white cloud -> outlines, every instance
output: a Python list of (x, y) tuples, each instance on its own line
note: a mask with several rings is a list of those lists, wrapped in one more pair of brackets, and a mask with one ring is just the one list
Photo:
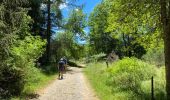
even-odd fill
[(78, 7), (77, 9), (76, 7), (75, 11), (79, 11)]
[(61, 9), (67, 8), (67, 7), (66, 3), (62, 3), (59, 7)]

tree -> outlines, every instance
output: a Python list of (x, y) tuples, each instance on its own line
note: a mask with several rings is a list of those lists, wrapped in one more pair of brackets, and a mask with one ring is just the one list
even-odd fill
[[(52, 33), (51, 34), (52, 23), (56, 23), (56, 27), (59, 29), (64, 28), (64, 24), (62, 22), (62, 13), (60, 7), (61, 4), (64, 4), (75, 7), (79, 7), (78, 6), (71, 3), (73, 1), (67, 1), (67, 2), (64, 0), (44, 0), (44, 1), (43, 3), (47, 5), (47, 13), (48, 13), (47, 17), (48, 15), (47, 19), (47, 23), (46, 28), (47, 26), (46, 33), (46, 37), (47, 41), (46, 52), (45, 56), (46, 64), (49, 63), (49, 62), (51, 58), (51, 41), (50, 43), (51, 39)], [(51, 19), (52, 12), (53, 14), (52, 10), (55, 10), (55, 14), (56, 20), (53, 20), (56, 22), (52, 22), (54, 21)]]
[(51, 34), (52, 21), (53, 21), (51, 18), (52, 17), (51, 14), (52, 16), (51, 7), (52, 5), (55, 6), (55, 10), (56, 10), (55, 14), (56, 20), (55, 20), (56, 22), (52, 22), (54, 23), (56, 23), (56, 27), (60, 27), (61, 26), (60, 24), (62, 23), (58, 23), (61, 21), (62, 17), (61, 10), (59, 8), (60, 4), (63, 3), (63, 0), (44, 0), (44, 2), (42, 3), (46, 4), (45, 12), (47, 9), (47, 23), (45, 23), (46, 27), (47, 27), (46, 30), (46, 36), (45, 34), (47, 41), (46, 51), (45, 58), (46, 62), (44, 63), (48, 64), (51, 58), (51, 40), (52, 32)]
[(53, 47), (53, 55), (55, 55), (58, 61), (63, 55), (64, 55), (68, 57), (69, 58), (78, 59), (84, 55), (86, 53), (82, 52), (84, 51), (84, 46), (80, 44), (78, 38), (81, 40), (81, 39), (85, 39), (85, 34), (84, 29), (86, 26), (85, 19), (86, 21), (86, 16), (81, 9), (74, 9), (72, 10), (71, 11), (69, 17), (66, 21), (66, 24), (64, 26), (63, 32), (61, 32), (57, 33), (56, 38), (52, 43)]
[(84, 49), (83, 45), (78, 44), (77, 41), (74, 40), (73, 35), (72, 33), (65, 32), (62, 32), (58, 33), (58, 34), (55, 40), (52, 41), (52, 47), (53, 45), (52, 51), (53, 55), (51, 56), (53, 56), (53, 60), (58, 60), (62, 57), (65, 56), (70, 59), (78, 59), (82, 57), (84, 53), (84, 51), (83, 53)]
[[(14, 0), (12, 1), (8, 0), (4, 0), (0, 2), (0, 33), (0, 54), (1, 52), (0, 58), (2, 62), (6, 60), (8, 58), (9, 54), (9, 49), (10, 47), (16, 39), (18, 34), (18, 36), (19, 38), (24, 39), (24, 38), (27, 33), (22, 33), (23, 30), (27, 28), (29, 28), (24, 24), (27, 24), (27, 22), (24, 22), (25, 18), (29, 16), (26, 15), (26, 12), (22, 7), (27, 1), (28, 0)], [(18, 8), (20, 8), (21, 6), (21, 9)]]
[(50, 45), (51, 37), (51, 0), (48, 0), (47, 5), (48, 18), (47, 19), (47, 34), (46, 32), (47, 40), (46, 53), (46, 63), (49, 63), (50, 59), (50, 53), (51, 43)]
[[(139, 2), (134, 0), (130, 1), (126, 1), (122, 0), (120, 1), (116, 0), (114, 1), (106, 0), (108, 3), (108, 7), (110, 4), (110, 9), (109, 14), (110, 12), (108, 19), (108, 27), (106, 31), (112, 32), (113, 34), (117, 35), (120, 33), (124, 33), (125, 35), (129, 35), (137, 37), (137, 39), (138, 43), (139, 43), (147, 49), (147, 48), (154, 47), (157, 47), (157, 45), (162, 43), (161, 34), (161, 28), (158, 26), (160, 25), (159, 16), (156, 15), (159, 14), (159, 6), (154, 0), (153, 2), (148, 0), (142, 1)], [(118, 29), (119, 33), (115, 31), (117, 31)]]
[(85, 35), (84, 29), (86, 26), (86, 15), (83, 13), (82, 9), (77, 8), (72, 10), (71, 9), (69, 17), (65, 26), (66, 30), (72, 33), (73, 33), (74, 36), (79, 35), (80, 37), (84, 37)]
[[(97, 53), (103, 52), (107, 54), (111, 52), (113, 50), (118, 54), (120, 58), (124, 56), (130, 56), (128, 57), (134, 56), (140, 58), (146, 52), (142, 45), (141, 46), (137, 40), (137, 31), (130, 28), (133, 28), (133, 25), (128, 23), (130, 23), (132, 19), (134, 21), (133, 16), (129, 16), (128, 19), (124, 19), (122, 16), (124, 12), (120, 11), (119, 7), (120, 3), (117, 4), (116, 1), (114, 1), (104, 0), (101, 4), (97, 5), (93, 12), (91, 14), (89, 19), (90, 33), (90, 43), (93, 48), (93, 50)], [(138, 52), (137, 50), (138, 48)]]
[[(170, 98), (170, 61), (169, 63), (170, 57), (170, 33), (170, 29), (169, 31), (170, 25), (170, 18), (169, 20), (170, 14), (170, 1), (168, 0), (144, 0), (140, 1), (134, 0), (113, 0), (115, 1), (108, 0), (112, 6), (111, 12), (115, 12), (115, 16), (110, 17), (110, 26), (113, 26), (109, 28), (112, 29), (116, 29), (120, 26), (125, 25), (123, 24), (127, 25), (123, 27), (123, 31), (125, 28), (125, 31), (134, 31), (136, 30), (139, 34), (136, 36), (142, 38), (144, 35), (144, 38), (143, 39), (139, 39), (141, 42), (146, 40), (147, 41), (152, 41), (150, 43), (145, 42), (146, 45), (150, 44), (155, 43), (155, 48), (157, 45), (157, 47), (161, 45), (162, 43), (162, 38), (164, 41), (165, 59), (166, 79), (166, 85), (167, 99), (169, 100)], [(111, 23), (115, 21), (116, 22), (115, 24)], [(123, 21), (125, 22), (121, 23), (123, 19)], [(163, 38), (160, 37), (164, 36), (163, 37)], [(141, 32), (142, 30), (142, 34)]]
[(16, 47), (17, 47), (16, 43), (19, 41), (21, 41), (25, 40), (25, 37), (29, 35), (29, 28), (28, 24), (30, 23), (31, 19), (27, 14), (26, 8), (21, 7), (27, 3), (29, 2), (26, 0), (1, 0), (0, 5), (0, 61), (1, 59), (0, 68), (0, 92), (0, 99), (2, 99), (2, 97), (9, 97), (12, 95), (19, 95), (22, 91), (24, 84), (24, 74), (22, 69), (15, 65), (16, 63), (13, 56), (12, 57), (12, 52), (11, 48), (15, 46)]
[(161, 8), (160, 10), (161, 16), (162, 27), (163, 27), (164, 38), (165, 54), (165, 59), (166, 75), (166, 83), (167, 99), (169, 100), (170, 98), (170, 55), (169, 57), (170, 53), (170, 2), (169, 0), (165, 1), (167, 0), (160, 0), (160, 4)]
[(107, 22), (107, 18), (109, 14), (108, 12), (109, 8), (105, 3), (106, 2), (102, 2), (102, 3), (96, 6), (94, 10), (90, 15), (89, 19), (89, 23), (88, 23), (90, 30), (90, 36), (89, 34), (90, 40), (90, 47), (93, 49), (89, 52), (95, 53), (99, 53), (103, 52), (106, 53), (110, 53), (112, 50), (118, 48), (115, 45), (119, 43), (119, 41), (113, 38), (112, 39), (111, 32), (107, 32), (105, 31), (108, 26)]
[(41, 6), (43, 2), (42, 0), (29, 0), (29, 3), (26, 5), (23, 6), (30, 8), (28, 12), (28, 15), (32, 18), (33, 22), (30, 26), (31, 26), (32, 29), (31, 30), (33, 35), (40, 35), (41, 29), (41, 27), (44, 21), (43, 16), (41, 9)]

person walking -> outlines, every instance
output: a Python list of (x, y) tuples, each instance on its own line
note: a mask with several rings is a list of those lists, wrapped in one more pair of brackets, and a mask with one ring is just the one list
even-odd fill
[(65, 70), (65, 63), (63, 58), (61, 58), (58, 63), (58, 65), (59, 77), (57, 78), (62, 79), (63, 79), (63, 74)]

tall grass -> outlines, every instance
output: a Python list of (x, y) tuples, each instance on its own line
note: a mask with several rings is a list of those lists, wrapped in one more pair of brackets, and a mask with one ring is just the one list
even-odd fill
[[(13, 97), (12, 100), (21, 100), (19, 99), (26, 100), (24, 99), (29, 98), (29, 96), (33, 96), (37, 94), (39, 90), (43, 89), (44, 88), (57, 77), (57, 73), (53, 73), (52, 71), (52, 74), (47, 73), (40, 69), (35, 67), (30, 67), (32, 68), (29, 68), (28, 72), (29, 74), (26, 80), (26, 81), (23, 92), (21, 94), (19, 97)], [(48, 67), (52, 67), (50, 66), (45, 66)]]
[(32, 71), (32, 73), (27, 80), (26, 85), (25, 83), (25, 87), (23, 93), (23, 94), (27, 94), (25, 95), (29, 94), (33, 94), (37, 92), (37, 91), (45, 86), (51, 81), (56, 78), (56, 74), (47, 74), (40, 70), (41, 69), (34, 68)]
[(89, 80), (92, 85), (92, 86), (96, 92), (98, 97), (102, 100), (114, 100), (114, 97), (110, 88), (112, 88), (106, 84), (108, 76), (108, 72), (107, 74), (105, 70), (106, 66), (104, 62), (103, 64), (102, 62), (100, 63), (92, 63), (88, 64), (86, 70), (85, 68), (85, 73)]
[(164, 67), (158, 68), (154, 66), (135, 58), (126, 58), (124, 59), (119, 61), (111, 65), (110, 64), (110, 68), (107, 68), (105, 63), (104, 62), (88, 64), (88, 66), (85, 70), (85, 72), (92, 85), (96, 91), (97, 94), (101, 100), (150, 100), (151, 96), (151, 77), (154, 76), (154, 92), (156, 100), (164, 100), (165, 98), (165, 72)]

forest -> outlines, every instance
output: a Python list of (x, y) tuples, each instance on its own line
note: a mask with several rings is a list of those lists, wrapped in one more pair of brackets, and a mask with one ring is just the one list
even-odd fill
[[(100, 100), (169, 100), (170, 98), (170, 18), (170, 0), (98, 0), (100, 1), (89, 14), (85, 13), (83, 9), (87, 5), (76, 3), (80, 0), (0, 0), (0, 99), (5, 100), (24, 100), (35, 93), (38, 90), (48, 85), (51, 81), (55, 79), (58, 74), (57, 63), (64, 55), (68, 60), (68, 65), (74, 67), (81, 63), (87, 66), (82, 70), (91, 86)], [(64, 12), (62, 6), (67, 6), (68, 15), (65, 18), (65, 10)], [(87, 0), (89, 3), (94, 1)]]

